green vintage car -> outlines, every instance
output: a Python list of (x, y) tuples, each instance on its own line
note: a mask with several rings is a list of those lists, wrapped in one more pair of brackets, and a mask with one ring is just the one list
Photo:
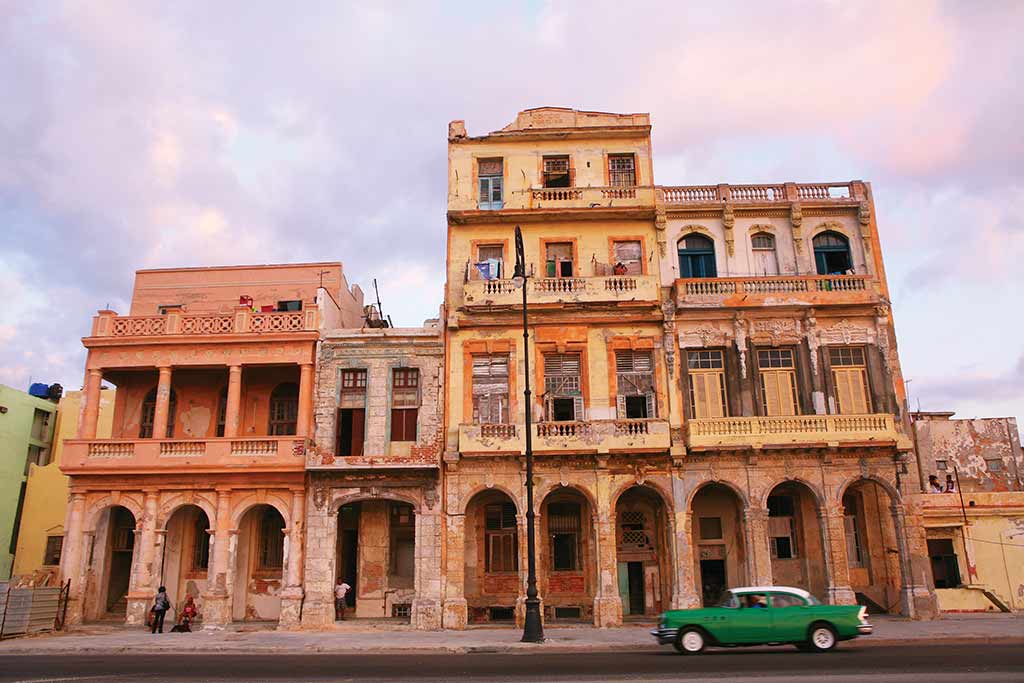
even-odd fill
[(718, 606), (708, 608), (668, 611), (662, 614), (658, 628), (651, 633), (662, 644), (671, 644), (681, 654), (697, 654), (707, 646), (740, 646), (794, 644), (799, 650), (822, 652), (833, 649), (837, 642), (872, 633), (872, 626), (868, 623), (866, 608), (858, 605), (824, 605), (808, 592), (798, 588), (778, 586), (734, 588), (727, 590)]

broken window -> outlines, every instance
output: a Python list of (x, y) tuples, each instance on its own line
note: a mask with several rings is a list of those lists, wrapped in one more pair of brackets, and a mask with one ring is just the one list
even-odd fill
[(613, 274), (620, 274), (641, 275), (643, 272), (643, 256), (641, 242), (638, 240), (613, 241)]
[(644, 419), (656, 417), (656, 407), (652, 355), (650, 351), (640, 351), (624, 350), (616, 352), (617, 412), (619, 419)]
[(726, 416), (726, 389), (723, 352), (719, 350), (701, 350), (687, 352), (689, 387), (689, 396), (694, 419), (720, 418)]
[(556, 156), (543, 156), (543, 186), (546, 188), (568, 188), (573, 186), (573, 174), (570, 165), (570, 157), (567, 155), (560, 155)]
[(259, 541), (257, 557), (257, 570), (280, 570), (283, 566), (285, 522), (281, 514), (274, 508), (268, 505), (264, 507), (259, 524)]
[(871, 412), (864, 348), (861, 347), (829, 347), (829, 355), (839, 414), (866, 414)]
[(479, 184), (478, 205), (479, 210), (495, 210), (503, 208), (503, 158), (498, 158), (478, 159), (478, 180)]
[(798, 406), (794, 355), (792, 349), (769, 349), (757, 351), (758, 368), (760, 377), (762, 406), (763, 414), (767, 416), (789, 416), (798, 414)]
[(63, 536), (57, 535), (47, 537), (44, 553), (43, 565), (48, 566), (59, 566), (62, 552)]
[(574, 277), (576, 273), (574, 266), (573, 253), (573, 244), (570, 242), (551, 242), (546, 244), (546, 273), (547, 277)]
[(363, 369), (346, 369), (341, 371), (341, 383), (339, 400), (340, 404), (337, 415), (337, 431), (336, 454), (341, 457), (362, 455), (365, 430), (365, 410), (367, 379), (367, 371)]
[(551, 547), (552, 569), (556, 571), (577, 571), (581, 563), (580, 559), (579, 534), (581, 526), (580, 521), (580, 515), (581, 509), (578, 503), (565, 502), (548, 504), (548, 530), (551, 540)]
[(769, 496), (767, 500), (768, 512), (768, 526), (772, 557), (778, 559), (789, 559), (798, 557), (796, 539), (794, 531), (795, 508), (793, 496)]
[(475, 424), (504, 424), (509, 422), (509, 355), (504, 355), (473, 356), (472, 380), (473, 420)]
[(581, 390), (581, 357), (579, 353), (553, 354), (544, 354), (544, 397), (547, 421), (576, 421), (583, 420), (583, 398)]
[(419, 370), (415, 368), (394, 368), (392, 378), (391, 441), (397, 442), (406, 441), (416, 441), (418, 409), (420, 403), (419, 382)]
[(615, 187), (632, 187), (636, 186), (635, 154), (630, 153), (628, 154), (611, 154), (608, 156), (609, 176), (609, 185)]
[(297, 426), (298, 402), (299, 386), (294, 383), (281, 383), (271, 392), (268, 435), (275, 436), (295, 435)]
[[(139, 438), (154, 438), (153, 429), (155, 414), (157, 388), (154, 387), (146, 396), (143, 402), (141, 410)], [(172, 390), (169, 397), (166, 435), (162, 438), (172, 438), (174, 430), (174, 421), (176, 410), (176, 393)]]
[(486, 550), (485, 567), (485, 572), (518, 572), (517, 547), (517, 523), (515, 506), (511, 503), (498, 503), (485, 506), (485, 546)]
[(859, 520), (860, 514), (860, 507), (856, 493), (851, 492), (844, 495), (842, 500), (844, 511), (844, 528), (847, 552), (848, 565), (855, 568), (864, 567), (863, 544)]

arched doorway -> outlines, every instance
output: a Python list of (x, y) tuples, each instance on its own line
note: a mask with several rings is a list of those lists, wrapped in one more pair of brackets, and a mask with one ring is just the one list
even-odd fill
[[(415, 511), (411, 504), (399, 501), (379, 500), (365, 500), (344, 505), (339, 508), (337, 522), (337, 538), (334, 586), (340, 579), (351, 587), (345, 595), (346, 618), (392, 618), (407, 621), (411, 615), (412, 603), (415, 597)], [(334, 618), (341, 616), (336, 609)]]
[(175, 609), (174, 616), (178, 614), (187, 597), (193, 597), (202, 617), (202, 596), (206, 593), (210, 558), (210, 523), (206, 512), (196, 505), (184, 505), (176, 510), (166, 522), (160, 584), (166, 587)]
[(515, 621), (515, 610), (520, 593), (519, 535), (516, 504), (505, 492), (494, 490), (487, 490), (479, 493), (470, 500), (465, 512), (464, 593), (467, 602), (469, 623), (505, 623), (512, 625)]
[(717, 272), (714, 243), (711, 239), (700, 234), (692, 233), (681, 238), (677, 244), (680, 273), (680, 278), (712, 278), (717, 277)]
[(124, 506), (115, 505), (102, 512), (98, 518), (91, 556), (99, 559), (93, 563), (91, 575), (85, 598), (86, 618), (93, 620), (98, 619), (124, 621), (127, 616), (127, 601), (134, 561), (136, 519), (133, 513)]
[(259, 504), (246, 511), (239, 523), (235, 556), (235, 570), (232, 588), (232, 620), (237, 621), (275, 621), (280, 617), (281, 593), (283, 585), (285, 520), (279, 511), (271, 505)]
[(647, 486), (633, 486), (620, 495), (615, 508), (617, 577), (624, 618), (656, 615), (668, 608), (671, 598), (672, 568), (671, 545), (667, 529), (666, 507), (661, 496)]
[(691, 504), (692, 522), (692, 546), (695, 550), (695, 575), (703, 606), (717, 605), (723, 591), (730, 587), (742, 586), (747, 583), (746, 556), (741, 499), (730, 487), (716, 483), (703, 485), (694, 497)]
[(850, 584), (858, 603), (866, 605), (873, 612), (899, 613), (901, 609), (900, 591), (902, 583), (900, 567), (902, 549), (897, 534), (893, 512), (893, 501), (885, 487), (873, 480), (861, 479), (850, 484), (843, 493), (841, 500), (844, 518), (844, 536)]
[(813, 237), (813, 248), (815, 257), (816, 271), (820, 275), (843, 274), (852, 269), (853, 265), (848, 239), (843, 235), (834, 231), (825, 231)]
[(541, 507), (538, 532), (539, 590), (544, 599), (545, 619), (552, 621), (591, 621), (593, 617), (593, 606), (596, 578), (594, 572), (596, 565), (591, 519), (593, 514), (588, 499), (577, 490), (572, 488), (557, 488), (546, 496)]
[(799, 482), (791, 481), (778, 484), (767, 496), (768, 522), (767, 526), (771, 556), (772, 585), (790, 586), (803, 588), (819, 598), (824, 599), (828, 584), (817, 498), (808, 486)]

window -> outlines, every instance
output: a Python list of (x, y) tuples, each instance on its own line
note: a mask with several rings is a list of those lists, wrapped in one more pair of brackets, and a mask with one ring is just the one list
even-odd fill
[(257, 568), (261, 570), (270, 570), (281, 569), (283, 565), (284, 530), (285, 526), (284, 520), (280, 513), (274, 508), (266, 506), (260, 519), (259, 532), (259, 541), (257, 563)]
[(546, 267), (545, 271), (547, 277), (574, 277), (576, 272), (574, 267), (573, 254), (573, 244), (570, 242), (554, 242), (546, 244)]
[(517, 533), (516, 512), (514, 504), (510, 503), (489, 504), (485, 508), (485, 545), (486, 549), (485, 566), (485, 572), (513, 572), (518, 571), (517, 549)]
[(786, 416), (798, 414), (798, 403), (796, 389), (795, 365), (792, 349), (770, 349), (757, 351), (758, 365), (761, 383), (762, 410), (765, 416)]
[(340, 392), (344, 406), (349, 402), (354, 401), (363, 407), (364, 403), (367, 383), (367, 374), (365, 369), (347, 369), (342, 371), (341, 378), (341, 387)]
[(409, 441), (416, 442), (418, 411), (420, 401), (419, 386), (419, 370), (415, 368), (395, 368), (392, 372), (392, 402), (391, 425), (391, 441), (398, 442)]
[(829, 356), (835, 388), (839, 414), (866, 414), (871, 412), (870, 398), (868, 392), (868, 384), (864, 349), (860, 347), (829, 347)]
[(336, 419), (336, 454), (342, 457), (362, 455), (365, 429), (365, 405), (367, 381), (367, 371), (363, 369), (345, 369), (341, 371), (339, 398), (340, 405)]
[(720, 517), (700, 517), (699, 522), (700, 540), (719, 540), (723, 539), (723, 535), (722, 522)]
[(992, 473), (999, 472), (1003, 471), (1003, 462), (1001, 458), (987, 458), (986, 461), (987, 470)]
[(783, 593), (775, 593), (771, 595), (771, 607), (776, 608), (799, 607), (806, 606), (806, 601), (802, 598), (796, 595)]
[(509, 422), (509, 355), (504, 355), (473, 356), (472, 382), (473, 420), (475, 424), (504, 424)]
[(478, 172), (479, 190), (478, 209), (483, 210), (497, 210), (503, 208), (503, 158), (498, 158), (478, 159)]
[(62, 552), (63, 536), (56, 535), (47, 537), (44, 553), (43, 565), (48, 566), (59, 566)]
[(712, 278), (717, 277), (714, 244), (712, 240), (702, 235), (696, 234), (689, 234), (678, 242), (678, 253), (680, 273), (680, 278)]
[(228, 388), (224, 386), (219, 395), (216, 429), (216, 437), (223, 437), (225, 433), (226, 414), (228, 395)]
[(852, 259), (847, 238), (838, 232), (826, 231), (812, 238), (817, 272), (819, 275), (844, 274), (852, 270)]
[(477, 250), (477, 257), (475, 266), (470, 273), (470, 278), (474, 280), (490, 280), (502, 278), (505, 274), (504, 263), (504, 244), (492, 244), (490, 245), (478, 245)]
[(296, 383), (284, 383), (278, 385), (271, 393), (270, 402), (268, 435), (272, 436), (295, 435), (297, 427), (298, 399), (299, 389)]
[(544, 354), (544, 371), (545, 375), (544, 398), (548, 421), (575, 421), (583, 419), (583, 401), (580, 376), (581, 360), (580, 354), (555, 354)]
[(543, 156), (543, 186), (546, 188), (568, 188), (573, 186), (573, 173), (570, 164), (570, 159), (568, 155), (561, 155), (557, 156)]
[(580, 559), (579, 534), (581, 526), (580, 521), (580, 504), (566, 502), (564, 503), (551, 503), (548, 507), (548, 529), (551, 539), (551, 547), (552, 567), (553, 571), (577, 571), (581, 563)]
[(34, 445), (29, 445), (26, 460), (24, 473), (27, 475), (32, 464), (42, 467), (49, 464), (50, 454), (50, 449)]
[(796, 539), (794, 531), (795, 508), (793, 496), (769, 496), (767, 500), (768, 512), (768, 526), (772, 557), (776, 559), (790, 559), (798, 557)]
[(927, 539), (927, 547), (933, 575), (935, 588), (955, 588), (961, 585), (961, 579), (959, 573), (958, 559), (955, 553), (952, 539)]
[(758, 232), (751, 237), (753, 256), (753, 275), (770, 276), (779, 274), (775, 239), (772, 234), (764, 232)]
[[(157, 389), (155, 386), (146, 396), (143, 402), (141, 410), (139, 438), (154, 438), (153, 430), (157, 393)], [(174, 431), (174, 424), (176, 409), (176, 394), (172, 389), (171, 391), (168, 405), (167, 428), (164, 438), (172, 438)]]
[(939, 459), (935, 461), (936, 470), (941, 471), (948, 471), (948, 461), (943, 459)]
[(848, 565), (855, 568), (864, 567), (863, 546), (859, 521), (859, 506), (857, 497), (855, 493), (848, 493), (843, 496), (844, 518), (844, 528), (847, 551), (847, 557)]
[(282, 312), (287, 312), (302, 311), (302, 300), (285, 300), (283, 301), (278, 301), (277, 306), (277, 311)]
[(192, 568), (194, 571), (203, 570), (207, 570), (209, 566), (210, 546), (210, 537), (208, 533), (209, 523), (207, 516), (204, 512), (200, 512), (197, 516), (193, 527), (192, 562)]
[(37, 441), (48, 441), (47, 437), (49, 432), (48, 428), (51, 412), (35, 408), (33, 416), (30, 438)]
[(609, 178), (609, 185), (615, 187), (632, 187), (636, 186), (635, 154), (611, 154), (608, 156)]
[(695, 419), (717, 418), (726, 416), (726, 391), (723, 352), (719, 350), (688, 351), (687, 357), (690, 401)]
[(390, 539), (390, 572), (391, 578), (407, 579), (410, 583), (414, 577), (415, 559), (415, 519), (412, 505), (397, 503), (391, 503), (390, 508), (390, 519), (389, 523)]
[(639, 275), (643, 274), (643, 256), (641, 242), (638, 240), (613, 241), (613, 274), (620, 274)]
[(644, 512), (637, 510), (624, 510), (620, 517), (620, 549), (645, 549), (651, 544), (647, 532), (647, 519)]
[(650, 351), (638, 351), (624, 350), (616, 352), (617, 412), (619, 419), (644, 419), (656, 417), (656, 405), (652, 356)]

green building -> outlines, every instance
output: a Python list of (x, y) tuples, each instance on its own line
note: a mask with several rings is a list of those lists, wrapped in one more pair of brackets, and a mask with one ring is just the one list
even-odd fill
[(5, 386), (0, 384), (0, 581), (11, 577), (14, 554), (17, 544), (17, 533), (26, 491), (28, 470), (31, 463), (46, 465), (50, 460), (53, 428), (56, 421), (57, 403)]

